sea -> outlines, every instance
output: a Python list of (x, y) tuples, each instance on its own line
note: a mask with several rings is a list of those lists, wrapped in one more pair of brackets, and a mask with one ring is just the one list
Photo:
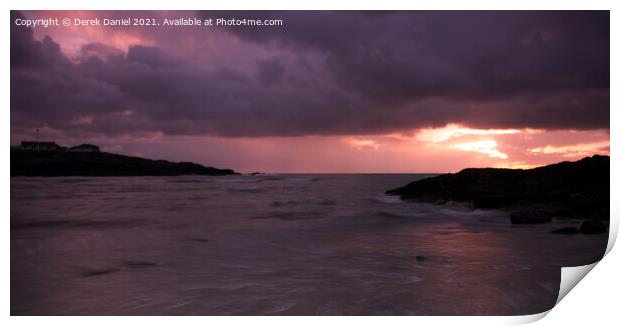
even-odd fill
[(500, 210), (478, 210), (463, 202), (442, 204), (406, 202), (383, 192), (430, 175), (408, 174), (263, 174), (230, 176), (121, 177), (12, 177), (10, 187), (10, 311), (12, 315), (516, 315), (540, 313), (553, 307), (558, 297), (561, 267), (589, 264), (601, 258), (607, 245), (607, 235), (566, 235), (549, 233), (554, 229), (578, 225), (580, 221), (556, 219), (551, 223), (536, 225), (511, 225), (508, 212)]

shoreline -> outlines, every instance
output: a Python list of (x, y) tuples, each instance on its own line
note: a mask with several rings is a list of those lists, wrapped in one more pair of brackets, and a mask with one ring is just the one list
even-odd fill
[(573, 234), (578, 233), (591, 234), (608, 232), (609, 220), (610, 187), (609, 183), (610, 167), (610, 156), (595, 155), (573, 162), (563, 162), (526, 170), (498, 169), (492, 168), (466, 169), (454, 174), (445, 174), (412, 182), (404, 186), (386, 191), (387, 195), (399, 196), (403, 201), (411, 201), (444, 204), (449, 201), (469, 203), (472, 207), (482, 209), (502, 209), (510, 213), (511, 224), (536, 224), (549, 223), (553, 219), (573, 219), (582, 221), (581, 225), (556, 231), (563, 234)]

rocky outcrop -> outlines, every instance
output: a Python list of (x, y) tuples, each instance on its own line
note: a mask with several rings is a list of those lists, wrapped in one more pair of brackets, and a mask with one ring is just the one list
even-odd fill
[(585, 234), (593, 234), (604, 233), (608, 230), (607, 229), (606, 225), (599, 219), (590, 219), (583, 221), (579, 229), (579, 232)]
[(564, 162), (527, 170), (485, 168), (465, 169), (455, 174), (445, 174), (413, 182), (403, 187), (387, 191), (387, 194), (400, 196), (404, 200), (420, 201), (442, 203), (449, 201), (467, 201), (477, 208), (507, 209), (511, 211), (511, 219), (514, 224), (543, 223), (550, 221), (552, 217), (563, 217), (589, 219), (593, 224), (587, 223), (580, 228), (580, 233), (595, 233), (601, 231), (601, 226), (608, 225), (610, 196), (610, 156), (595, 155), (575, 162)]
[(578, 234), (579, 232), (579, 230), (575, 227), (565, 227), (563, 228), (562, 228), (551, 231), (551, 233), (558, 234)]
[(540, 211), (536, 210), (530, 210), (524, 211), (525, 210), (521, 210), (510, 213), (511, 224), (538, 224), (551, 222), (551, 216)]

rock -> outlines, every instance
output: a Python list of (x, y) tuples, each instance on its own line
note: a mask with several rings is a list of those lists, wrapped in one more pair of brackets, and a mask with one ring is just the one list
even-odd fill
[[(484, 208), (518, 210), (522, 207), (528, 210), (537, 210), (551, 216), (583, 219), (584, 216), (591, 217), (599, 214), (604, 222), (609, 215), (610, 191), (610, 156), (593, 155), (574, 162), (564, 162), (531, 169), (469, 168), (456, 173), (443, 174), (415, 181), (400, 188), (388, 190), (386, 194), (399, 196), (403, 200), (427, 202), (445, 202), (449, 201), (472, 202), (476, 208)], [(548, 221), (548, 217), (529, 218), (518, 214), (514, 219), (516, 223), (526, 223), (530, 220), (540, 223)]]
[(528, 211), (517, 211), (510, 214), (511, 224), (538, 224), (551, 222), (551, 217), (539, 211), (530, 210)]
[(579, 232), (583, 234), (596, 234), (608, 232), (606, 227), (600, 220), (596, 219), (589, 219), (584, 221), (583, 221), (579, 229)]
[(473, 199), (473, 203), (474, 207), (478, 208), (495, 209), (503, 207), (509, 204), (510, 202), (505, 196), (497, 195), (488, 195), (484, 196), (479, 196)]
[(563, 228), (562, 228), (551, 231), (551, 233), (558, 234), (575, 234), (579, 233), (579, 230), (575, 227), (565, 227)]

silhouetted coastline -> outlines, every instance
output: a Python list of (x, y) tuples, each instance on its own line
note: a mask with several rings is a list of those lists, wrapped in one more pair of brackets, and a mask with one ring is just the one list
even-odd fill
[(605, 232), (609, 221), (610, 187), (610, 156), (595, 155), (575, 162), (564, 162), (531, 169), (468, 168), (454, 174), (445, 174), (413, 182), (403, 187), (386, 191), (390, 195), (396, 195), (405, 200), (442, 203), (449, 201), (471, 202), (475, 208), (504, 209), (511, 211), (511, 223), (516, 224), (532, 224), (547, 223), (553, 218), (573, 218), (585, 220), (578, 229), (564, 230), (556, 233), (571, 234), (576, 230), (584, 234)]
[(239, 174), (230, 169), (220, 169), (212, 167), (207, 167), (191, 162), (174, 162), (141, 158), (103, 152), (52, 151), (15, 150), (11, 152), (11, 176), (136, 176), (166, 176), (189, 175), (204, 175), (217, 176)]

